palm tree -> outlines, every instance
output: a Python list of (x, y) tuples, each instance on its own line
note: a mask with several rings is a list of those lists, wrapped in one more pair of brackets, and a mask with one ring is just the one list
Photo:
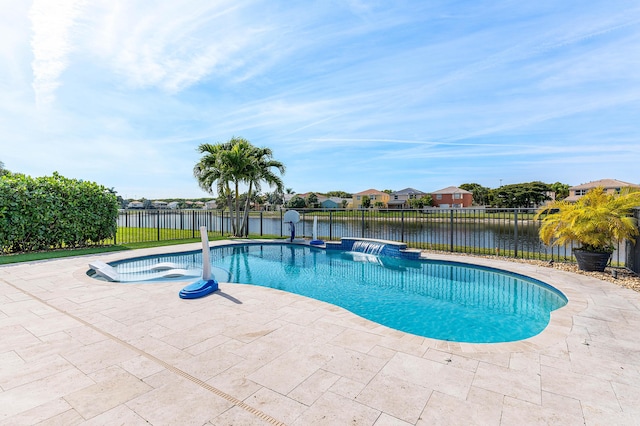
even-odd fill
[[(223, 154), (232, 148), (232, 140), (225, 143), (215, 144), (201, 144), (198, 148), (199, 153), (205, 154), (194, 167), (193, 173), (202, 189), (213, 195), (214, 193), (213, 186), (216, 185), (217, 192), (219, 196), (225, 199), (230, 213), (233, 213), (232, 203), (234, 194), (231, 189), (230, 184), (232, 180), (232, 171), (226, 162)], [(236, 234), (235, 224), (232, 220), (232, 233)]]
[[(263, 181), (281, 190), (283, 186), (281, 179), (270, 169), (274, 167), (283, 174), (285, 169), (281, 163), (272, 159), (272, 151), (268, 148), (257, 148), (245, 139), (235, 137), (224, 143), (200, 145), (198, 149), (201, 154), (205, 154), (194, 168), (194, 174), (201, 188), (212, 194), (214, 183), (219, 194), (224, 194), (230, 211), (232, 215), (232, 232), (234, 236), (241, 236), (245, 235), (249, 204), (253, 190), (260, 190)], [(239, 192), (241, 183), (248, 185), (248, 190), (242, 224), (240, 219)], [(232, 192), (232, 186), (236, 190)]]
[[(589, 191), (574, 203), (570, 203), (564, 200), (552, 202), (539, 210), (533, 220), (542, 219), (542, 224), (539, 230), (540, 239), (547, 245), (555, 245), (580, 244), (572, 250), (579, 264), (579, 269), (603, 271), (616, 245), (626, 239), (634, 242), (639, 233), (637, 226), (637, 222), (630, 212), (640, 204), (640, 192), (633, 192), (629, 190), (624, 190), (619, 194), (609, 194), (601, 187)], [(594, 258), (602, 259), (595, 262)]]
[(615, 244), (626, 239), (632, 239), (639, 234), (636, 222), (631, 214), (632, 210), (640, 204), (640, 193), (626, 190), (618, 194), (610, 194), (600, 187), (589, 191), (574, 203), (563, 201), (557, 201), (545, 206), (539, 210), (533, 220), (542, 219), (542, 225), (539, 231), (540, 238), (546, 245), (565, 245), (571, 243), (579, 243), (583, 250), (595, 252), (613, 252)]
[(6, 175), (10, 174), (9, 170), (5, 169), (4, 164), (1, 160), (0, 162), (0, 177)]
[(271, 170), (274, 168), (281, 174), (285, 174), (285, 166), (280, 162), (273, 159), (272, 149), (266, 148), (258, 148), (254, 147), (251, 153), (250, 166), (245, 175), (246, 182), (249, 186), (246, 201), (243, 220), (240, 228), (243, 235), (248, 234), (248, 222), (249, 204), (254, 190), (257, 192), (261, 190), (261, 182), (265, 182), (271, 187), (275, 187), (277, 191), (283, 191), (284, 185), (280, 177)]

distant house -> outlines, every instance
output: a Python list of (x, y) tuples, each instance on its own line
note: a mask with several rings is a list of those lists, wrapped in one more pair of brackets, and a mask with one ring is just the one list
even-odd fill
[[(329, 209), (339, 208), (343, 208), (347, 206), (352, 200), (338, 197), (323, 197), (323, 199), (320, 203), (321, 207)], [(319, 199), (320, 201), (320, 196)]]
[(457, 208), (470, 207), (472, 203), (473, 194), (469, 191), (464, 190), (454, 186), (448, 187), (431, 193), (434, 207), (447, 208)]
[(195, 201), (197, 202), (191, 201), (185, 201), (186, 208), (189, 209), (200, 209), (204, 208), (204, 203), (200, 201)]
[(412, 188), (406, 188), (399, 191), (392, 192), (390, 195), (390, 199), (388, 202), (388, 207), (391, 209), (406, 209), (411, 208), (410, 201), (413, 200), (417, 200), (429, 194)]
[(612, 194), (620, 192), (622, 188), (635, 188), (640, 189), (640, 185), (635, 184), (612, 179), (603, 179), (594, 181), (575, 186), (569, 188), (569, 196), (563, 200), (570, 202), (575, 202), (590, 190), (599, 187), (603, 187), (606, 193)]
[(127, 208), (128, 209), (144, 209), (144, 203), (140, 201), (135, 200), (128, 203)]
[(153, 201), (152, 204), (151, 204), (154, 209), (167, 209), (168, 207), (168, 203), (164, 201), (156, 200), (157, 201)]
[(167, 204), (167, 208), (172, 209), (177, 209), (179, 205), (179, 202), (175, 201), (174, 201)]
[(212, 210), (217, 208), (217, 204), (215, 200), (210, 200), (204, 203), (204, 209), (207, 209)]
[(362, 201), (366, 195), (369, 198), (371, 207), (375, 207), (377, 203), (382, 203), (382, 208), (387, 208), (390, 198), (390, 194), (374, 189), (370, 189), (352, 195), (352, 208), (357, 209), (362, 208)]

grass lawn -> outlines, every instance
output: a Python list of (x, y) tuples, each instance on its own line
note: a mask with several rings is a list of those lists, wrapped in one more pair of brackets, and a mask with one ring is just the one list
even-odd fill
[(18, 263), (68, 257), (112, 252), (154, 247), (199, 242), (199, 238), (195, 239), (191, 239), (164, 241), (157, 241), (103, 246), (75, 249), (62, 249), (27, 253), (23, 253), (0, 255), (0, 265), (5, 264)]
[[(0, 255), (0, 265), (60, 258), (112, 252), (157, 247), (202, 242), (198, 234), (198, 238), (190, 238), (192, 232), (188, 230), (189, 238), (177, 239), (172, 239), (157, 241), (135, 242), (120, 243), (116, 245), (109, 245), (92, 247), (75, 249), (62, 249), (25, 253), (10, 254)], [(228, 236), (213, 235), (209, 233), (209, 241), (228, 239)], [(251, 236), (245, 237), (249, 239), (264, 238), (277, 239), (280, 237), (266, 236)], [(154, 233), (157, 238), (157, 230), (153, 229)], [(119, 242), (121, 237), (117, 236)], [(137, 235), (142, 237), (142, 234)]]

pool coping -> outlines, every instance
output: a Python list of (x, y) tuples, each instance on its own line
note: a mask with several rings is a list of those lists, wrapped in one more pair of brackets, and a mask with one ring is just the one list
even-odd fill
[[(249, 285), (221, 286), (222, 294), (188, 302), (178, 300), (179, 284), (127, 285), (97, 281), (85, 275), (91, 258), (112, 261), (147, 255), (197, 250), (200, 244), (193, 244), (0, 266), (0, 329), (7, 338), (0, 342), (0, 360), (11, 368), (0, 373), (0, 422), (33, 424), (45, 420), (56, 423), (115, 422), (163, 424), (186, 419), (197, 422), (259, 424), (346, 424), (349, 416), (358, 416), (362, 425), (457, 423), (504, 424), (553, 423), (576, 424), (633, 424), (640, 411), (635, 402), (640, 394), (640, 294), (594, 278), (546, 267), (495, 259), (429, 253), (426, 258), (479, 265), (529, 276), (559, 289), (568, 299), (567, 305), (553, 312), (549, 324), (541, 334), (519, 342), (485, 344), (448, 342), (419, 337), (380, 326), (333, 305), (273, 289)], [(230, 330), (218, 335), (216, 321), (196, 330), (203, 339), (183, 348), (190, 335), (181, 331), (203, 312), (216, 314), (220, 309), (229, 314)], [(206, 372), (226, 362), (230, 354), (242, 354), (253, 367), (244, 373), (236, 366), (211, 378)], [(212, 241), (211, 246), (221, 245), (283, 241), (259, 240)], [(130, 296), (143, 297), (150, 305), (140, 311), (130, 301)], [(264, 360), (274, 349), (292, 346), (276, 358)], [(307, 344), (296, 344), (290, 333), (295, 330), (296, 340), (315, 335)], [(210, 353), (228, 354), (215, 360), (202, 356)], [(283, 316), (264, 323), (264, 317), (276, 313)], [(188, 400), (179, 393), (190, 388)], [(246, 320), (233, 324), (234, 315)]]

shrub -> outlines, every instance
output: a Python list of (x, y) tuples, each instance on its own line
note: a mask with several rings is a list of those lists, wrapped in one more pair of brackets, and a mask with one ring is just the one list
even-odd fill
[(115, 195), (105, 187), (96, 183), (66, 178), (55, 173), (50, 177), (33, 178), (22, 174), (11, 174), (0, 177), (0, 253), (23, 252), (65, 247), (81, 247), (96, 243), (114, 236), (117, 228), (118, 203)]

